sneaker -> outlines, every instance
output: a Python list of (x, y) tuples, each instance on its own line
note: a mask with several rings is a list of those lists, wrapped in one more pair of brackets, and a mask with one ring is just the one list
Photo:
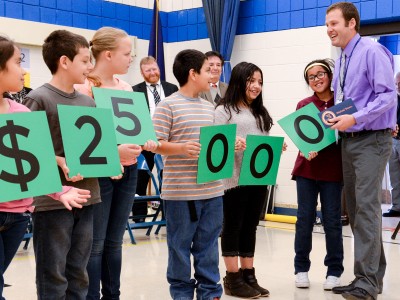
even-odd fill
[(298, 288), (308, 288), (310, 286), (310, 282), (308, 276), (308, 272), (300, 272), (296, 274), (295, 285)]
[(321, 218), (320, 218), (317, 216), (314, 223), (315, 226), (319, 226), (323, 225), (322, 222)]
[(323, 288), (328, 291), (332, 290), (332, 288), (339, 286), (340, 286), (340, 277), (332, 276), (327, 276), (326, 280), (323, 284)]

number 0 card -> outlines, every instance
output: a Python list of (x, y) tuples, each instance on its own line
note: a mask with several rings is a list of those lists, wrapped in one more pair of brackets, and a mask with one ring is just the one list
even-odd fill
[(70, 171), (69, 176), (71, 177), (79, 174), (86, 178), (95, 177), (109, 177), (121, 174), (121, 170), (111, 110), (91, 107), (58, 105), (59, 118), (65, 155), (67, 165)]
[(335, 131), (324, 127), (321, 120), (318, 116), (319, 110), (312, 102), (296, 111), (279, 120), (278, 123), (297, 147), (307, 159), (310, 151), (319, 151), (335, 142)]

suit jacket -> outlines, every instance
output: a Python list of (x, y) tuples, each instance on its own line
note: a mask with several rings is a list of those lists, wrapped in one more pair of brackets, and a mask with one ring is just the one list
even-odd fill
[[(178, 91), (178, 87), (175, 85), (165, 81), (161, 81), (161, 83), (164, 93), (165, 97), (167, 97), (177, 91)], [(133, 91), (136, 92), (143, 92), (145, 96), (148, 107), (149, 107), (148, 95), (147, 93), (149, 92), (146, 85), (146, 82), (142, 81), (144, 82), (138, 84), (134, 86), (132, 86)]]
[[(202, 92), (198, 95), (202, 98), (207, 100), (215, 105), (214, 100), (211, 95), (210, 91), (206, 91), (208, 92)], [(221, 95), (220, 95), (222, 99), (225, 95), (226, 91), (228, 87), (228, 84), (225, 83), (220, 81), (219, 83), (219, 87)]]

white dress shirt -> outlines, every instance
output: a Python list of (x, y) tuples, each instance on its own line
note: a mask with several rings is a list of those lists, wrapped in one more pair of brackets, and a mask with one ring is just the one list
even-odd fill
[[(146, 82), (147, 92), (148, 99), (150, 111), (151, 118), (153, 116), (155, 109), (156, 105), (155, 104), (153, 92), (154, 88), (155, 87), (151, 86), (151, 83)], [(160, 79), (156, 84), (156, 89), (158, 93), (160, 96), (161, 102), (165, 97), (165, 96), (161, 83)]]

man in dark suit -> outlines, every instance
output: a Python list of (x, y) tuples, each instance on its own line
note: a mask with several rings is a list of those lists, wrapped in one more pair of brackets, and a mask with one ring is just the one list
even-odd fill
[(224, 97), (228, 86), (226, 83), (219, 81), (222, 71), (224, 60), (221, 54), (215, 51), (211, 51), (204, 53), (207, 57), (210, 68), (211, 77), (210, 84), (210, 90), (206, 92), (203, 92), (199, 94), (200, 97), (207, 100), (212, 103), (216, 106), (220, 99)]
[[(176, 85), (160, 80), (160, 71), (157, 62), (154, 57), (148, 56), (150, 57), (144, 57), (140, 62), (140, 66), (141, 74), (144, 79), (144, 81), (132, 87), (134, 92), (143, 92), (145, 96), (151, 117), (154, 113), (155, 108), (160, 101), (179, 90)], [(139, 170), (136, 193), (139, 195), (146, 195), (147, 186), (149, 179), (149, 175), (145, 172)], [(144, 202), (133, 204), (132, 210), (133, 216), (143, 215), (147, 215), (147, 204)], [(146, 151), (142, 151), (150, 170), (152, 170), (154, 166), (154, 153)], [(145, 221), (142, 219), (133, 219), (137, 222)]]

